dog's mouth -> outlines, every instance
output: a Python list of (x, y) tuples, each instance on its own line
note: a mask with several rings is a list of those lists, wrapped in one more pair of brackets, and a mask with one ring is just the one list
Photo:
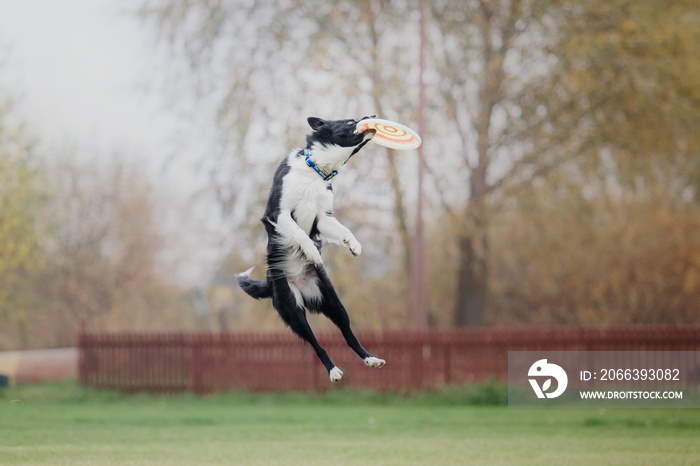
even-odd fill
[[(372, 128), (366, 128), (363, 130), (356, 129), (353, 134), (357, 134), (370, 135), (373, 137), (376, 133), (376, 129)], [(356, 127), (361, 121), (368, 119), (376, 118), (376, 115), (372, 115), (370, 116), (366, 116), (362, 118), (355, 123)]]
[(376, 133), (376, 129), (372, 128), (367, 128), (363, 130), (360, 130), (356, 129), (353, 134), (357, 134), (368, 135), (374, 136)]
[(374, 128), (368, 128), (368, 129), (361, 131), (360, 134), (370, 135), (373, 136), (376, 134), (377, 130)]

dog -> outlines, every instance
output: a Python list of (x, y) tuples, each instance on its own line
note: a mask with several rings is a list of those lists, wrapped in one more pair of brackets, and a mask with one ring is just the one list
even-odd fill
[(271, 298), (273, 306), (292, 331), (311, 345), (327, 371), (331, 381), (338, 382), (344, 375), (319, 344), (306, 318), (306, 310), (325, 315), (339, 328), (349, 347), (370, 367), (379, 368), (385, 364), (384, 360), (375, 357), (365, 350), (351, 330), (349, 316), (337, 294), (322, 262), (321, 251), (324, 242), (345, 246), (355, 256), (361, 255), (361, 245), (350, 230), (344, 226), (332, 215), (333, 191), (331, 180), (348, 160), (360, 151), (375, 134), (375, 130), (356, 131), (357, 122), (375, 116), (369, 116), (357, 120), (351, 119), (329, 121), (316, 117), (306, 119), (313, 132), (306, 137), (306, 148), (292, 150), (282, 161), (275, 172), (264, 215), (261, 219), (268, 236), (266, 281), (251, 279), (252, 268), (236, 277), (240, 288), (255, 299)]

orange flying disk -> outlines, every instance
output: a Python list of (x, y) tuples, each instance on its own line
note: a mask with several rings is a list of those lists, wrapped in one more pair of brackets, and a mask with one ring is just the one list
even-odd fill
[(372, 142), (391, 149), (406, 150), (414, 149), (420, 146), (422, 142), (420, 136), (413, 130), (401, 124), (388, 120), (374, 118), (370, 119), (364, 119), (357, 123), (356, 131), (361, 132), (370, 129), (375, 129), (376, 133), (371, 140)]

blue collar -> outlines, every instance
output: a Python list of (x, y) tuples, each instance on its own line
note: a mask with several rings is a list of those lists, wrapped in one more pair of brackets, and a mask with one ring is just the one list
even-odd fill
[(328, 181), (339, 173), (335, 170), (331, 172), (313, 162), (310, 158), (309, 148), (307, 146), (304, 150), (306, 164), (319, 174), (324, 181)]

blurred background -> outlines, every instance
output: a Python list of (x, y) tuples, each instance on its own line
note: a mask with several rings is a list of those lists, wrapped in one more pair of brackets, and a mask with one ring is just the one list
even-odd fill
[[(422, 116), (425, 166), (422, 203), (427, 291), (423, 324), (432, 327), (700, 323), (700, 12), (695, 1), (616, 0), (427, 0), (421, 9), (417, 0), (284, 0), (26, 1), (0, 1), (0, 350), (73, 346), (81, 322), (94, 330), (239, 330), (284, 328), (269, 302), (255, 302), (236, 289), (234, 275), (256, 264), (255, 277), (263, 278), (266, 236), (259, 222), (275, 168), (287, 151), (305, 144), (306, 117), (348, 118), (374, 114), (416, 128)], [(418, 154), (368, 145), (335, 180), (335, 214), (363, 243), (363, 256), (354, 259), (344, 248), (326, 247), (323, 258), (357, 329), (400, 329), (415, 326), (411, 300), (417, 226)], [(311, 322), (314, 329), (333, 325), (323, 319)], [(419, 99), (422, 78), (425, 101)]]

